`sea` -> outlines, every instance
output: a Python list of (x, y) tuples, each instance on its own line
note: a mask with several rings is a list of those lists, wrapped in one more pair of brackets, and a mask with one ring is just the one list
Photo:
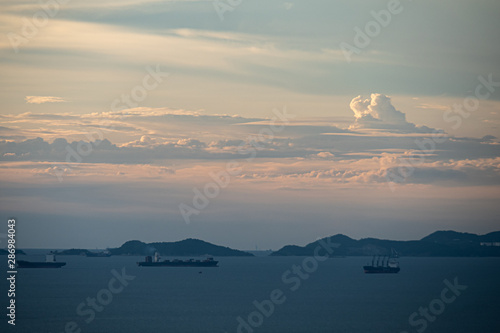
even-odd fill
[[(0, 292), (3, 312), (0, 332), (72, 333), (219, 332), (253, 333), (258, 332), (361, 332), (365, 333), (440, 332), (500, 332), (500, 258), (424, 258), (400, 257), (401, 271), (397, 274), (364, 274), (362, 267), (373, 259), (367, 257), (325, 258), (301, 257), (216, 257), (220, 267), (206, 268), (140, 267), (135, 263), (145, 258), (132, 256), (116, 256), (105, 258), (90, 258), (79, 256), (58, 256), (56, 260), (67, 262), (61, 269), (18, 269), (15, 275), (15, 297), (7, 297), (10, 284), (6, 256), (0, 256), (4, 272)], [(8, 324), (9, 302), (15, 298), (15, 325)], [(44, 261), (43, 255), (17, 256), (21, 260)]]

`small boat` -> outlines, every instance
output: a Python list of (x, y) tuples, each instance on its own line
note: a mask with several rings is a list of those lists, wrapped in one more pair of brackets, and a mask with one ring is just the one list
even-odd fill
[(195, 259), (181, 260), (177, 259), (171, 260), (166, 260), (160, 261), (159, 253), (155, 253), (154, 259), (150, 256), (145, 256), (145, 261), (141, 262), (137, 262), (137, 266), (156, 267), (218, 267), (218, 261), (215, 261), (211, 256), (203, 260), (193, 260)]
[(21, 260), (16, 260), (17, 268), (59, 268), (66, 265), (66, 262), (56, 262), (56, 259), (54, 254), (50, 254), (46, 255), (46, 261), (44, 262), (33, 262)]
[(367, 264), (366, 266), (363, 266), (364, 272), (368, 274), (379, 273), (398, 273), (400, 270), (399, 263), (397, 259), (398, 257), (397, 253), (393, 249), (391, 256), (373, 256), (372, 260), (371, 265)]

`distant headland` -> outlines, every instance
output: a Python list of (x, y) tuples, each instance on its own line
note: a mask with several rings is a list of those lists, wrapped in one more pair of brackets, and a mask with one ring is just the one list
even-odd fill
[(272, 253), (271, 256), (307, 256), (314, 255), (314, 251), (322, 241), (326, 240), (330, 243), (340, 244), (331, 256), (356, 256), (389, 255), (392, 249), (398, 252), (400, 256), (429, 257), (500, 257), (500, 231), (489, 233), (485, 235), (480, 235), (469, 233), (463, 233), (452, 231), (437, 231), (419, 240), (405, 241), (386, 240), (373, 238), (367, 238), (356, 240), (344, 235), (339, 234), (316, 241), (304, 246), (288, 245)]
[[(437, 231), (419, 240), (400, 241), (372, 238), (365, 238), (356, 240), (342, 234), (326, 237), (303, 246), (287, 245), (276, 251), (256, 251), (257, 255), (262, 256), (266, 255), (275, 256), (311, 256), (320, 243), (326, 241), (331, 244), (338, 244), (331, 257), (356, 256), (389, 255), (394, 249), (401, 256), (424, 257), (500, 257), (500, 231), (493, 232), (483, 235), (450, 231)], [(128, 241), (117, 248), (109, 248), (104, 252), (95, 253), (86, 249), (73, 249), (54, 251), (59, 255), (79, 255), (93, 257), (116, 255), (145, 256), (158, 252), (163, 256), (189, 256), (194, 257), (207, 255), (220, 257), (229, 256), (255, 256), (251, 251), (242, 251), (210, 243), (202, 240), (189, 238), (181, 241), (171, 242), (159, 242), (147, 243), (137, 240)], [(0, 255), (9, 253), (5, 250), (0, 248)], [(21, 250), (17, 250), (16, 254), (26, 254)]]
[(146, 243), (136, 240), (128, 241), (118, 248), (109, 249), (109, 252), (113, 255), (152, 255), (157, 252), (164, 256), (202, 256), (208, 254), (214, 256), (253, 256), (253, 254), (246, 252), (212, 244), (198, 239), (187, 239), (177, 242), (164, 242)]
[[(137, 240), (132, 240), (126, 242), (118, 248), (109, 248), (104, 252), (110, 255), (118, 255), (141, 256), (152, 255), (156, 252), (163, 256), (202, 256), (207, 255), (223, 257), (224, 256), (254, 256), (253, 254), (243, 251), (233, 249), (213, 244), (197, 239), (185, 239), (185, 240), (174, 242), (161, 242), (147, 243)], [(78, 255), (92, 257), (100, 256), (86, 249), (81, 249), (73, 248), (71, 249), (55, 251), (57, 255)]]

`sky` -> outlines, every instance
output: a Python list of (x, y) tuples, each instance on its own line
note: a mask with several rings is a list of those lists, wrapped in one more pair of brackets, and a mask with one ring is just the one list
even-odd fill
[(499, 2), (451, 0), (388, 1), (326, 0), (303, 1), (249, 0), (42, 1), (2, 0), (0, 4), (0, 219), (0, 247), (4, 246), (8, 218), (16, 217), (19, 248), (114, 248), (133, 238), (147, 242), (196, 238), (239, 249), (277, 249), (288, 244), (304, 245), (322, 237), (342, 233), (357, 239), (367, 237), (404, 240), (421, 238), (439, 229), (483, 234), (500, 229), (500, 85)]

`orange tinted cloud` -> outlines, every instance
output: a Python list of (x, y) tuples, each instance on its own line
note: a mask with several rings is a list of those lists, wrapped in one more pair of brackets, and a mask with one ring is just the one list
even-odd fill
[(63, 97), (49, 96), (26, 96), (25, 99), (27, 104), (34, 104), (51, 103), (68, 102), (62, 98)]

